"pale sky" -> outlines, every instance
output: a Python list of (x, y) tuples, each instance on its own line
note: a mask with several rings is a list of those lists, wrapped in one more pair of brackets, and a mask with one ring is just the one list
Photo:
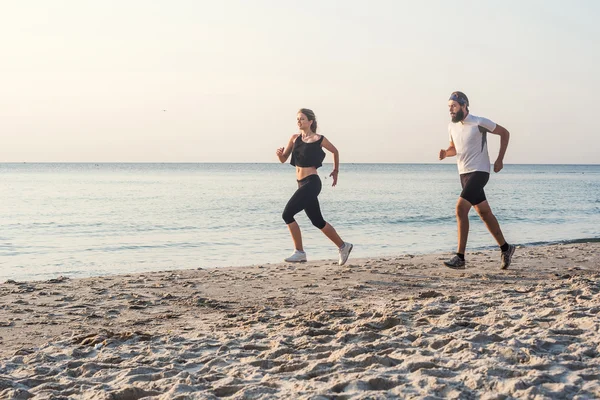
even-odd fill
[[(512, 0), (413, 1), (243, 0), (92, 0), (15, 1), (0, 1), (0, 83), (0, 162), (276, 162), (275, 149), (284, 145), (296, 129), (295, 112), (303, 106), (315, 110), (321, 132), (338, 147), (343, 162), (436, 163), (439, 149), (448, 145), (448, 95), (458, 89), (469, 95), (471, 113), (491, 119), (511, 131), (511, 141), (504, 163), (600, 163), (600, 133), (597, 120), (600, 89), (600, 1)], [(498, 151), (499, 136), (489, 137), (492, 163)]]

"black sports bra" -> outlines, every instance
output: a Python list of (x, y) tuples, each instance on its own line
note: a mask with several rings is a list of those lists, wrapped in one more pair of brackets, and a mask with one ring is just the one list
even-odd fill
[(294, 142), (290, 164), (294, 166), (303, 167), (313, 167), (317, 168), (321, 167), (326, 154), (320, 146), (324, 138), (322, 134), (320, 139), (311, 143), (302, 142), (302, 135), (300, 134)]

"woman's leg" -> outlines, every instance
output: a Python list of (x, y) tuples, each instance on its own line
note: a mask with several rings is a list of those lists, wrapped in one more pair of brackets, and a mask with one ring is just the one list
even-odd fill
[(307, 195), (307, 189), (305, 185), (299, 187), (289, 200), (283, 212), (282, 217), (287, 225), (291, 235), (296, 250), (303, 251), (303, 245), (301, 231), (297, 223), (294, 218), (295, 215), (303, 209), (306, 202)]
[(333, 226), (328, 223), (326, 223), (325, 227), (320, 230), (339, 248), (341, 248), (344, 244), (344, 242), (338, 234)]
[(310, 201), (305, 208), (305, 212), (311, 221), (314, 226), (318, 228), (340, 249), (344, 244), (344, 242), (338, 234), (333, 226), (328, 223), (324, 220), (320, 209), (320, 205), (317, 197), (320, 192), (320, 184), (319, 189), (314, 197)]
[(295, 249), (299, 251), (304, 251), (303, 249), (303, 245), (301, 231), (296, 221), (292, 221), (294, 222), (287, 224), (289, 230), (294, 244)]
[(320, 193), (321, 185), (320, 179), (314, 183), (312, 194), (314, 195), (305, 207), (305, 212), (315, 227), (319, 228), (338, 248), (339, 252), (339, 257), (338, 264), (343, 265), (345, 264), (353, 247), (353, 245), (349, 243), (345, 243), (338, 234), (333, 226), (332, 226), (323, 219), (318, 199), (318, 194)]

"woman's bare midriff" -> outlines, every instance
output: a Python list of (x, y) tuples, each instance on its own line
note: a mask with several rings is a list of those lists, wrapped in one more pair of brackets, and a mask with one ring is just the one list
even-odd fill
[(296, 170), (296, 176), (297, 180), (301, 180), (311, 175), (316, 175), (317, 173), (317, 168), (313, 167), (298, 167), (297, 165)]

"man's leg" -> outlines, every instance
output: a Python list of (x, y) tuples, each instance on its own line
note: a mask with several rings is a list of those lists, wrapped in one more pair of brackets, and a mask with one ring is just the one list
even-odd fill
[(463, 255), (465, 254), (468, 235), (469, 229), (469, 224), (468, 215), (470, 210), (472, 206), (468, 201), (461, 197), (460, 197), (456, 205), (456, 214), (458, 229), (458, 244), (457, 253)]
[(509, 245), (506, 241), (496, 218), (492, 212), (488, 202), (484, 201), (474, 206), (474, 207), (500, 247), (501, 252), (501, 268), (506, 269), (510, 266), (512, 258), (516, 248), (514, 245)]
[(498, 222), (496, 218), (492, 212), (491, 208), (487, 200), (474, 206), (475, 209), (498, 244), (500, 246), (504, 245), (506, 242)]
[(447, 267), (455, 269), (465, 269), (465, 258), (464, 254), (466, 249), (469, 227), (468, 215), (471, 208), (471, 203), (461, 197), (457, 200), (456, 209), (456, 213), (458, 232), (458, 244), (457, 253), (449, 260), (443, 262)]

